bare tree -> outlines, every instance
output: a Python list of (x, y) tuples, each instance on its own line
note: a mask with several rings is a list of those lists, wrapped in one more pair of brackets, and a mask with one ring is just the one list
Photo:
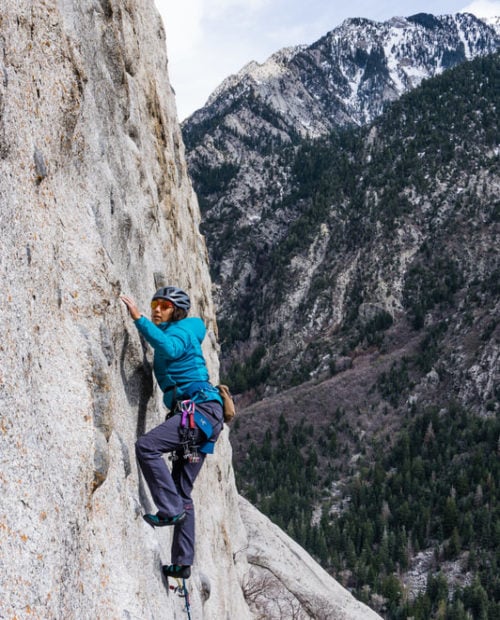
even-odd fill
[(283, 583), (265, 569), (261, 568), (258, 573), (251, 571), (242, 587), (245, 598), (257, 620), (330, 620), (335, 617), (335, 610), (329, 602), (323, 598), (316, 595), (308, 597), (299, 595), (287, 589)]

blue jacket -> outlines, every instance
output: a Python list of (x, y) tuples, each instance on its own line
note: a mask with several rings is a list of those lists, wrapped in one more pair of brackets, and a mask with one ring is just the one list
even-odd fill
[(146, 340), (154, 349), (154, 358), (153, 367), (154, 373), (160, 387), (164, 393), (164, 404), (171, 410), (174, 392), (177, 400), (190, 399), (198, 403), (210, 401), (216, 401), (222, 404), (222, 400), (217, 389), (208, 382), (209, 376), (203, 355), (201, 345), (206, 333), (205, 325), (200, 318), (184, 318), (179, 321), (162, 323), (157, 326), (151, 321), (142, 315), (135, 323), (136, 327)]

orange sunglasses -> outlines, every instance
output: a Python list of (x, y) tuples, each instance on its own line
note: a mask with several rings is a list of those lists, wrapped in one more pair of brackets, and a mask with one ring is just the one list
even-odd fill
[(155, 299), (151, 301), (151, 306), (152, 310), (156, 309), (158, 307), (163, 311), (174, 307), (174, 304), (168, 300), (162, 299)]

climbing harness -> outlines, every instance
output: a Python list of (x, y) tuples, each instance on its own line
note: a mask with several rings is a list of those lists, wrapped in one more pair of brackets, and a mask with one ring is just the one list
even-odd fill
[(176, 577), (174, 578), (177, 583), (177, 586), (170, 585), (167, 578), (167, 582), (169, 589), (179, 596), (179, 597), (184, 598), (186, 613), (187, 611), (188, 620), (191, 620), (191, 616), (190, 611), (191, 611), (190, 604), (189, 592), (187, 588), (186, 581), (184, 578), (182, 580)]

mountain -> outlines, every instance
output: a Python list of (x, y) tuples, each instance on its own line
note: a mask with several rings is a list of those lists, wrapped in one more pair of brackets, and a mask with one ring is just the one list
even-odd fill
[[(3, 2), (0, 23), (0, 280), (1, 286), (0, 341), (0, 618), (5, 619), (158, 619), (185, 617), (185, 601), (162, 580), (161, 566), (170, 562), (171, 531), (151, 529), (141, 517), (155, 507), (135, 462), (134, 447), (137, 437), (166, 419), (161, 392), (153, 380), (151, 349), (141, 339), (118, 295), (129, 292), (146, 313), (155, 288), (174, 282), (189, 291), (194, 313), (202, 317), (209, 331), (203, 347), (212, 380), (217, 383), (219, 369), (215, 315), (205, 244), (199, 230), (200, 213), (188, 174), (173, 92), (168, 81), (164, 28), (152, 1), (66, 0), (62, 2)], [(380, 617), (341, 586), (299, 546), (237, 495), (227, 427), (196, 483), (196, 557), (189, 585), (192, 617), (198, 620), (272, 617), (276, 609), (291, 610), (286, 617), (363, 619)]]
[[(334, 129), (356, 126), (376, 117), (386, 105), (426, 77), (441, 73), (445, 67), (497, 49), (499, 40), (495, 28), (467, 14), (441, 17), (420, 14), (406, 19), (398, 18), (382, 24), (358, 19), (349, 20), (308, 48), (302, 47), (281, 51), (260, 67), (252, 64), (224, 82), (210, 99), (206, 107), (194, 114), (183, 126), (189, 168), (203, 214), (203, 231), (207, 238), (213, 277), (217, 286), (218, 319), (223, 339), (222, 360), (224, 371), (239, 362), (247, 375), (258, 368), (249, 384), (260, 383), (281, 388), (302, 380), (294, 375), (300, 366), (302, 374), (321, 372), (321, 365), (312, 360), (303, 365), (304, 354), (295, 354), (326, 328), (334, 330), (343, 323), (342, 285), (327, 312), (327, 318), (318, 310), (299, 327), (293, 324), (297, 313), (288, 311), (288, 307), (298, 308), (312, 289), (322, 289), (320, 279), (326, 277), (317, 263), (330, 238), (330, 225), (325, 220), (313, 243), (310, 237), (304, 243), (310, 250), (291, 280), (297, 283), (296, 290), (284, 298), (278, 289), (266, 294), (279, 249), (293, 235), (302, 236), (301, 223), (307, 206), (302, 183), (316, 182), (314, 174), (305, 180), (308, 173), (318, 166), (323, 170), (326, 165), (320, 156), (308, 160), (302, 175), (297, 154), (304, 136), (328, 135)], [(354, 181), (366, 172), (350, 167), (351, 154), (338, 158), (336, 175), (348, 175)], [(279, 370), (268, 373), (266, 363), (270, 355), (261, 348), (271, 343)], [(281, 330), (294, 330), (294, 345), (278, 343)], [(394, 311), (402, 306), (401, 291), (395, 291)], [(343, 190), (347, 210), (352, 187)], [(335, 139), (350, 141), (350, 133)], [(342, 277), (346, 287), (350, 276), (346, 274)], [(292, 259), (284, 249), (284, 261)], [(339, 143), (341, 154), (348, 151)], [(331, 148), (331, 158), (336, 158), (335, 150)]]
[(258, 141), (257, 151), (302, 137), (317, 137), (332, 128), (348, 124), (365, 125), (382, 112), (388, 102), (393, 101), (425, 79), (473, 57), (493, 51), (498, 45), (498, 32), (493, 24), (487, 24), (469, 14), (437, 17), (424, 13), (405, 18), (395, 17), (384, 24), (361, 18), (349, 19), (310, 46), (300, 46), (283, 49), (274, 54), (263, 64), (251, 62), (235, 75), (229, 77), (214, 91), (203, 108), (197, 111), (184, 123), (183, 132), (189, 152), (189, 161), (196, 161), (196, 148), (203, 146), (211, 151), (204, 136), (223, 141), (231, 131), (244, 143), (246, 137)]
[(216, 300), (223, 339), (223, 369), (235, 361), (253, 364), (251, 355), (263, 340), (254, 320), (251, 300), (262, 295), (258, 272), (270, 260), (274, 247), (286, 238), (302, 208), (300, 201), (289, 199), (292, 189), (291, 168), (297, 146), (303, 139), (321, 136), (341, 127), (359, 126), (372, 121), (390, 103), (421, 82), (460, 62), (496, 50), (500, 40), (494, 27), (468, 14), (438, 17), (420, 14), (406, 19), (398, 18), (382, 23), (359, 19), (350, 19), (309, 47), (299, 47), (280, 51), (262, 65), (251, 63), (238, 74), (227, 79), (212, 96), (205, 107), (194, 114), (183, 125), (188, 164), (203, 214), (203, 231), (207, 238), (213, 277), (217, 286)]
[[(433, 75), (388, 104), (368, 122), (352, 119), (316, 132), (304, 138), (298, 123), (295, 134), (256, 104), (250, 88), (231, 114), (209, 117), (210, 104), (205, 110), (204, 130), (189, 147), (189, 166), (204, 209), (204, 227), (217, 286), (224, 373), (240, 398), (241, 413), (231, 433), (239, 486), (245, 495), (318, 558), (329, 571), (387, 618), (494, 617), (498, 615), (500, 509), (498, 499), (499, 330), (499, 129), (500, 57), (483, 47), (474, 58), (443, 71), (435, 64)], [(425, 45), (416, 57), (445, 57), (437, 42), (459, 23), (468, 25), (460, 38), (469, 42), (474, 31), (498, 50), (498, 38), (493, 28), (469, 16), (437, 18), (419, 15), (402, 21), (411, 32), (434, 32), (432, 51)], [(387, 70), (373, 81), (375, 103)], [(243, 120), (251, 118), (254, 130), (243, 133)], [(310, 48), (287, 52), (292, 60)], [(183, 128), (189, 146), (190, 119)]]

